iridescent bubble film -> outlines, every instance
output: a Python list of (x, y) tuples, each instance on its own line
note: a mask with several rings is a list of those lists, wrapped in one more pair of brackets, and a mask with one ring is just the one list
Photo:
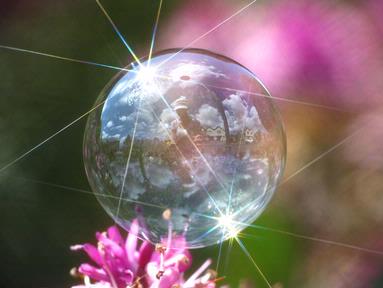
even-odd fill
[(176, 50), (167, 50), (154, 55), (150, 61), (146, 59), (128, 66), (126, 71), (121, 71), (103, 90), (96, 103), (99, 107), (90, 114), (85, 132), (84, 153), (85, 166), (90, 184), (98, 199), (109, 215), (124, 228), (129, 229), (132, 219), (138, 219), (140, 226), (139, 234), (153, 243), (158, 243), (170, 233), (186, 236), (189, 247), (201, 247), (217, 243), (235, 234), (257, 218), (271, 199), (283, 170), (285, 161), (285, 135), (280, 117), (266, 89), (253, 73), (231, 59), (202, 50), (187, 49), (182, 51)]

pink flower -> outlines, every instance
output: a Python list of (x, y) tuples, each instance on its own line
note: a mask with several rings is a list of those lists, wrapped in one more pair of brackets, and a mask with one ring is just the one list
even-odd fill
[(215, 287), (214, 277), (214, 273), (208, 272), (201, 276), (212, 262), (209, 258), (189, 279), (185, 280), (184, 276), (184, 272), (190, 268), (192, 258), (190, 253), (186, 247), (186, 241), (184, 237), (180, 236), (174, 236), (155, 246), (148, 242), (139, 240), (137, 236), (138, 230), (138, 223), (135, 219), (132, 223), (128, 236), (124, 239), (116, 226), (112, 226), (105, 233), (96, 233), (96, 237), (98, 241), (97, 247), (89, 243), (72, 246), (71, 249), (75, 251), (81, 250), (85, 251), (93, 263), (84, 263), (79, 266), (77, 271), (84, 279), (84, 284), (71, 287), (75, 288), (122, 288), (138, 286), (141, 287), (165, 288), (176, 287), (206, 287), (211, 288)]
[[(383, 88), (383, 68), (382, 36), (377, 31), (383, 27), (380, 12), (383, 6), (379, 0), (370, 0), (376, 21), (372, 21), (367, 8), (331, 1), (310, 1), (306, 0), (290, 1), (272, 1), (267, 4), (257, 2), (237, 16), (199, 40), (194, 46), (218, 52), (232, 58), (248, 67), (261, 78), (273, 96), (300, 99), (309, 102), (340, 107), (350, 110), (373, 107), (382, 102), (381, 92)], [(195, 0), (184, 2), (170, 20), (160, 36), (161, 48), (184, 47), (241, 8), (235, 2), (214, 0), (210, 1)]]
[(379, 32), (381, 38), (383, 35), (383, 19), (382, 15), (383, 11), (383, 2), (380, 0), (370, 0), (365, 2), (369, 11), (369, 13), (372, 17), (372, 20)]

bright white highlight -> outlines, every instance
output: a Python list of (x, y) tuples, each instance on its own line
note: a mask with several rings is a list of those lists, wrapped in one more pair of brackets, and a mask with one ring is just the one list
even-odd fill
[(140, 87), (141, 91), (144, 91), (146, 95), (155, 95), (159, 96), (161, 94), (160, 90), (160, 86), (158, 81), (158, 77), (156, 67), (152, 66), (141, 65), (141, 66), (136, 69), (137, 73), (135, 77), (134, 82), (138, 84)]
[(137, 81), (141, 84), (144, 85), (150, 85), (153, 83), (156, 76), (156, 71), (155, 67), (144, 66), (140, 66), (136, 76)]
[(222, 215), (217, 219), (218, 223), (219, 226), (224, 234), (225, 235), (230, 238), (235, 238), (238, 234), (239, 232), (235, 227), (232, 217), (232, 215)]

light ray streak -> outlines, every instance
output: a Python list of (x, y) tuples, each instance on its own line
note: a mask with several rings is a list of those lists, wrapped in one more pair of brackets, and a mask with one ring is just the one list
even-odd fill
[(197, 279), (199, 275), (209, 267), (211, 263), (211, 260), (209, 259), (205, 261), (202, 266), (195, 271), (188, 279), (183, 285), (185, 287), (193, 287), (192, 283)]
[[(310, 240), (320, 242), (326, 244), (334, 245), (346, 248), (348, 248), (360, 251), (379, 255), (383, 255), (383, 251), (376, 250), (358, 246), (346, 243), (315, 237), (303, 235), (278, 229), (252, 224), (237, 221), (233, 219), (232, 222), (237, 224), (243, 226), (243, 229), (248, 227), (262, 230), (286, 235), (307, 240)], [(219, 218), (218, 217), (201, 214), (196, 214), (200, 216), (207, 218), (212, 219), (218, 222)]]
[[(234, 183), (238, 169), (235, 169), (232, 179), (231, 184), (229, 195), (228, 204), (226, 210), (226, 216), (229, 216), (231, 212), (230, 213), (231, 207), (232, 195), (233, 191)], [(220, 262), (221, 252), (224, 239), (225, 241), (224, 229), (222, 229), (222, 234), (221, 241), (219, 249), (217, 264), (216, 268), (217, 272), (219, 267)], [(247, 122), (246, 118), (243, 124), (240, 140), (238, 145), (237, 154), (239, 153), (243, 138), (244, 132), (246, 125), (246, 120)]]
[(209, 234), (213, 232), (221, 226), (217, 224), (217, 225), (214, 226), (207, 231), (205, 232), (194, 240), (195, 241), (197, 241), (204, 238), (209, 235)]
[[(196, 241), (202, 238), (204, 238), (219, 228), (224, 229), (220, 223), (220, 219), (219, 217), (211, 216), (200, 213), (195, 212), (194, 215), (195, 215), (213, 220), (217, 222), (217, 224), (204, 233), (196, 239)], [(224, 237), (230, 239), (234, 238), (235, 237), (230, 237), (229, 233), (228, 235), (224, 235), (227, 237)], [(221, 213), (221, 217), (226, 215)], [(222, 242), (221, 243), (226, 240), (225, 238)]]
[(154, 46), (157, 33), (160, 16), (162, 5), (163, 0), (160, 0), (159, 2), (159, 6), (157, 12), (156, 18), (153, 30), (152, 37), (151, 41), (149, 54), (148, 59), (148, 66), (150, 66), (150, 63), (152, 56)]
[(230, 256), (232, 249), (234, 240), (233, 238), (229, 238), (227, 251), (226, 253), (224, 269), (224, 274), (226, 274), (226, 272), (228, 269), (229, 262), (230, 258)]
[[(212, 202), (215, 207), (221, 216), (223, 214), (215, 200), (205, 186), (198, 180), (200, 178), (196, 177), (197, 181), (203, 189), (207, 194), (209, 198)], [(164, 130), (168, 135), (169, 138), (175, 143), (175, 141), (173, 141), (172, 137), (168, 130), (165, 126), (162, 121), (154, 111), (155, 110), (151, 110), (152, 113), (160, 124)], [(185, 161), (190, 170), (195, 174), (192, 166), (179, 148), (177, 144), (174, 144), (177, 150)]]
[(273, 232), (301, 239), (314, 241), (326, 244), (333, 245), (345, 248), (347, 248), (364, 252), (383, 256), (383, 251), (376, 250), (358, 246), (350, 244), (340, 242), (326, 239), (299, 234), (282, 230), (278, 229), (271, 228), (263, 226), (251, 224), (243, 224), (249, 227), (266, 231)]
[[(223, 190), (227, 190), (225, 186), (219, 178), (218, 176), (205, 157), (198, 147), (194, 142), (190, 136), (189, 133), (186, 133), (186, 136), (202, 160), (215, 178), (217, 182), (221, 187)], [(160, 97), (161, 99), (168, 108), (174, 113), (176, 113), (175, 111), (161, 93), (160, 92)]]
[(141, 95), (139, 102), (136, 113), (136, 117), (132, 135), (131, 144), (129, 150), (128, 157), (124, 173), (122, 185), (119, 197), (119, 200), (116, 212), (116, 219), (119, 215), (121, 204), (122, 198), (124, 187), (125, 189), (125, 183), (128, 172), (130, 162), (133, 148), (135, 139), (136, 132), (138, 124), (139, 114), (140, 109), (141, 107), (142, 97)]
[(136, 55), (131, 47), (127, 42), (120, 32), (119, 30), (112, 19), (103, 6), (99, 0), (96, 0), (96, 2), (101, 10), (104, 14), (112, 26), (112, 27), (120, 39), (126, 47), (137, 63), (141, 66), (141, 63), (139, 59)]
[(255, 260), (251, 255), (245, 246), (242, 242), (238, 237), (235, 237), (235, 238), (237, 242), (249, 259), (253, 264), (256, 268), (259, 273), (268, 286), (269, 288), (273, 288), (272, 287), (270, 283), (255, 261)]
[(215, 216), (211, 216), (204, 214), (196, 212), (194, 214), (201, 217), (207, 218), (212, 220), (216, 220), (218, 223), (219, 218)]
[[(229, 196), (228, 207), (226, 213), (226, 215), (229, 215), (230, 213), (232, 197), (233, 187), (234, 187), (234, 183), (238, 170), (239, 169), (235, 169), (234, 175), (233, 176), (231, 185), (230, 190)], [(240, 151), (240, 147), (242, 143), (245, 129), (247, 122), (247, 118), (245, 118), (245, 120), (243, 124), (241, 135), (237, 151), (237, 153), (238, 155)], [(250, 97), (247, 97), (247, 101), (248, 99)], [(247, 95), (249, 95), (248, 93)]]
[(255, 239), (256, 240), (262, 239), (262, 237), (251, 234), (239, 232), (238, 235), (239, 238), (251, 239)]
[(244, 11), (256, 2), (258, 0), (253, 0), (248, 4), (243, 7), (230, 16), (213, 27), (209, 30), (198, 37), (192, 41), (180, 50), (170, 56), (162, 62), (156, 67), (158, 67), (162, 66), (165, 63), (169, 61), (183, 51), (188, 48), (189, 48), (196, 43), (208, 35), (213, 32), (226, 23)]
[[(193, 146), (196, 150), (197, 152), (203, 160), (205, 164), (208, 168), (215, 178), (217, 182), (221, 187), (224, 191), (225, 190), (227, 189), (223, 183), (223, 182), (220, 177), (216, 174), (214, 170), (211, 166), (210, 164), (202, 153), (198, 147), (191, 138), (189, 134), (187, 132), (187, 135), (188, 139)], [(205, 84), (200, 82), (194, 82), (202, 86), (208, 90), (209, 90)], [(173, 112), (175, 112), (169, 104), (167, 104), (170, 109), (172, 109)], [(164, 98), (163, 98), (166, 103), (167, 103), (166, 99)]]
[[(43, 56), (60, 60), (63, 60), (71, 62), (106, 68), (119, 71), (122, 71), (136, 73), (139, 71), (121, 67), (100, 63), (84, 60), (62, 56), (57, 55), (43, 52), (20, 48), (11, 46), (4, 45), (0, 45), (0, 49), (4, 49), (14, 51), (36, 55)], [(236, 92), (247, 93), (256, 96), (270, 98), (278, 101), (282, 101), (293, 104), (297, 104), (338, 111), (342, 112), (351, 113), (350, 111), (343, 110), (339, 108), (328, 106), (312, 103), (278, 97), (268, 95), (259, 93), (248, 92), (242, 90), (205, 84), (206, 87), (208, 87)], [(170, 77), (162, 76), (155, 74), (155, 77), (168, 80), (172, 80)], [(199, 82), (193, 81), (197, 84), (203, 84)]]
[[(241, 214), (244, 210), (248, 209), (251, 206), (255, 204), (252, 202), (251, 202), (247, 204), (234, 213), (232, 215), (233, 220), (236, 216), (237, 218), (237, 215)], [(268, 190), (266, 190), (265, 194), (268, 193), (269, 190), (270, 190), (272, 189), (268, 189)], [(245, 225), (244, 222), (243, 225)], [(242, 223), (241, 221), (240, 223)]]
[[(281, 185), (284, 184), (296, 176), (309, 167), (314, 164), (333, 151), (344, 144), (355, 136), (362, 131), (362, 128), (360, 128), (333, 146), (312, 160), (296, 171), (290, 175), (282, 181)], [(364, 126), (363, 129), (365, 128)]]
[(223, 228), (222, 230), (222, 234), (219, 246), (217, 261), (216, 266), (216, 270), (218, 273), (219, 269), (218, 271), (220, 264), (220, 263), (222, 252), (222, 248), (225, 236), (224, 232), (225, 232)]
[[(68, 186), (49, 182), (39, 180), (20, 177), (10, 177), (8, 178), (18, 179), (23, 181), (30, 182), (43, 185), (62, 189), (81, 193), (91, 195), (95, 195), (101, 197), (113, 199), (119, 199), (119, 197), (111, 195), (109, 195), (98, 193), (83, 189)], [(166, 209), (166, 207), (136, 200), (127, 199), (123, 199), (123, 201), (135, 203), (146, 206), (162, 209)]]
[[(336, 149), (338, 148), (354, 137), (359, 133), (365, 128), (365, 126), (363, 127), (358, 129), (336, 144), (309, 162), (289, 176), (284, 179), (280, 184), (279, 186), (281, 186), (292, 179), (311, 166)], [(239, 209), (236, 213), (234, 213), (233, 217), (240, 214), (241, 213), (252, 205), (252, 203), (250, 203)]]
[(2, 172), (16, 163), (28, 155), (32, 152), (40, 147), (65, 130), (73, 125), (82, 119), (102, 105), (103, 105), (105, 101), (102, 101), (95, 106), (91, 109), (74, 120), (44, 140), (31, 148), (12, 161), (0, 168), (0, 173)]
[(320, 108), (330, 110), (347, 113), (352, 113), (352, 112), (339, 108), (330, 106), (313, 103), (302, 101), (284, 98), (280, 97), (276, 97), (271, 95), (259, 93), (251, 92), (243, 90), (224, 87), (217, 86), (208, 84), (205, 85), (208, 87), (225, 90), (235, 92), (246, 93), (254, 96), (268, 98), (275, 100), (281, 101), (293, 104), (303, 105), (312, 107), (316, 108)]
[(31, 54), (48, 57), (66, 61), (84, 64), (101, 67), (121, 71), (133, 72), (135, 71), (115, 66), (84, 60), (77, 59), (46, 53), (27, 49), (19, 48), (11, 46), (4, 45), (0, 45), (0, 48), (3, 49), (14, 51)]
[(370, 253), (381, 255), (383, 255), (383, 251), (376, 250), (358, 246), (341, 242), (326, 239), (299, 234), (282, 230), (253, 224), (249, 224), (233, 220), (232, 222), (236, 223), (245, 227), (249, 227), (266, 231), (273, 232), (290, 236), (297, 238), (299, 238), (309, 240), (320, 242), (325, 244), (329, 244), (352, 249), (365, 252)]
[[(0, 45), (0, 49), (4, 49), (14, 51), (31, 54), (67, 61), (77, 63), (95, 66), (119, 71), (123, 71), (128, 72), (137, 73), (137, 70), (134, 70), (116, 66), (84, 60), (62, 56), (57, 55), (43, 52), (20, 48), (11, 46), (4, 45)], [(206, 87), (208, 87), (225, 90), (236, 92), (247, 93), (255, 96), (264, 97), (293, 104), (297, 104), (309, 106), (342, 112), (349, 113), (353, 113), (339, 108), (323, 105), (307, 102), (277, 97), (259, 93), (248, 92), (242, 90), (205, 84)], [(166, 76), (154, 75), (157, 77), (163, 79), (171, 80), (171, 78)], [(197, 84), (203, 84), (199, 82), (193, 81)]]

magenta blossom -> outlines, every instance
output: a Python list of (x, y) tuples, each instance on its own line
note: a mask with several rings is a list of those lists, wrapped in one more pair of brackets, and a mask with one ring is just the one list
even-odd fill
[(137, 221), (133, 221), (128, 236), (124, 239), (116, 226), (112, 226), (105, 233), (96, 233), (96, 237), (98, 241), (97, 247), (89, 243), (72, 246), (71, 249), (75, 251), (82, 250), (86, 252), (93, 263), (84, 263), (79, 266), (76, 272), (84, 278), (84, 284), (71, 287), (74, 288), (112, 288), (141, 287), (165, 288), (176, 287), (206, 287), (211, 288), (215, 287), (214, 274), (209, 271), (202, 275), (211, 263), (211, 260), (207, 260), (195, 273), (185, 281), (184, 272), (190, 268), (192, 258), (190, 253), (186, 247), (186, 241), (184, 237), (180, 236), (173, 236), (154, 247), (150, 242), (138, 240), (137, 235), (139, 226)]
[(215, 29), (208, 31), (246, 5), (246, 3), (237, 4), (241, 1), (199, 0), (182, 1), (177, 11), (170, 19), (160, 36), (159, 44), (162, 49), (174, 47), (184, 47), (189, 45), (214, 51), (234, 59), (254, 71), (264, 82), (274, 96), (302, 100), (309, 102), (341, 107), (353, 111), (372, 107), (382, 103), (381, 92), (383, 88), (382, 76), (383, 72), (382, 34), (383, 30), (383, 0), (368, 0), (370, 9), (365, 9), (363, 4), (359, 6), (341, 1), (319, 1), (301, 0), (293, 1), (283, 0), (264, 3), (257, 2)]

